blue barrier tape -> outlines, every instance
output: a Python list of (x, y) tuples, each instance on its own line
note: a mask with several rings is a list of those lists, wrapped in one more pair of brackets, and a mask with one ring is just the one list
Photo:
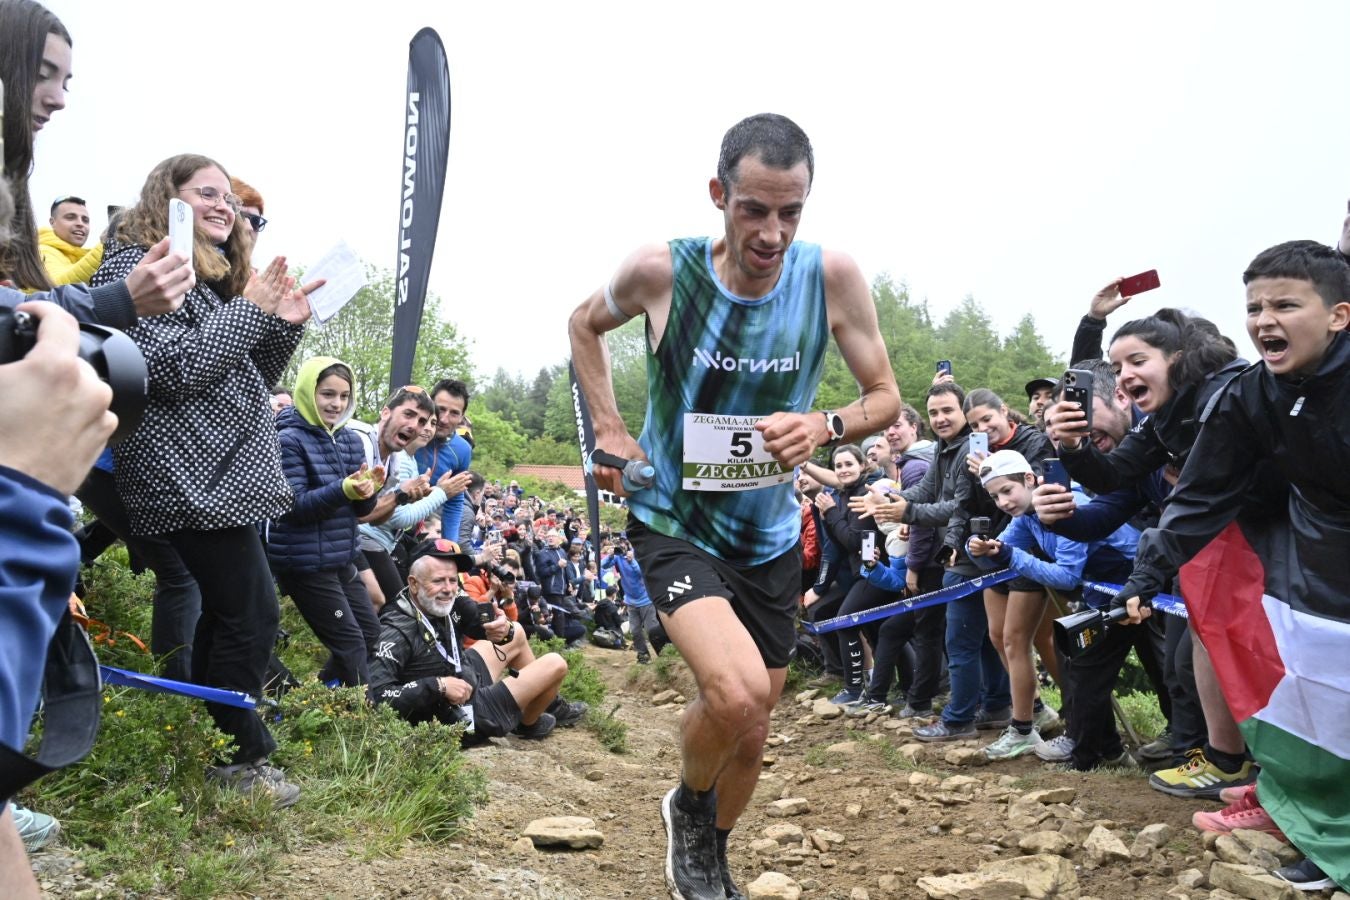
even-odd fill
[[(1153, 608), (1159, 611), (1184, 618), (1189, 618), (1183, 599), (1172, 595), (1158, 594), (1152, 600)], [(1123, 589), (1123, 585), (1094, 582), (1083, 582), (1083, 590), (1091, 590), (1114, 597)]]
[(809, 632), (819, 634), (868, 623), (895, 615), (950, 602), (996, 584), (1008, 581), (1018, 576), (1012, 569), (1004, 569), (986, 575), (982, 575), (961, 583), (859, 612), (814, 623), (803, 621), (802, 625)]
[(246, 709), (256, 709), (258, 701), (254, 697), (242, 692), (202, 686), (117, 668), (99, 665), (103, 683), (131, 687), (152, 692), (177, 694), (203, 700)]

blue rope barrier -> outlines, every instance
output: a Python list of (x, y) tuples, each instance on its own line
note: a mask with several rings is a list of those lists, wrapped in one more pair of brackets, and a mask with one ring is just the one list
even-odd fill
[(152, 692), (177, 694), (203, 700), (246, 709), (257, 708), (257, 699), (242, 692), (203, 686), (112, 667), (100, 665), (100, 673), (104, 683), (135, 688)]
[[(1159, 611), (1184, 618), (1189, 618), (1183, 599), (1176, 596), (1164, 594), (1157, 594), (1152, 601), (1153, 608)], [(1094, 582), (1083, 582), (1083, 588), (1114, 597), (1119, 591), (1123, 589), (1123, 585)]]
[(859, 612), (813, 623), (803, 620), (802, 625), (809, 632), (819, 634), (868, 623), (899, 614), (950, 602), (987, 587), (1017, 578), (1017, 573), (1010, 569), (1004, 569), (985, 575), (978, 576), (968, 581)]

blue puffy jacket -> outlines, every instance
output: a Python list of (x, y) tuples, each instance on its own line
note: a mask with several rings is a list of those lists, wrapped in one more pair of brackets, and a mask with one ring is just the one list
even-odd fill
[(276, 418), (284, 474), (294, 493), (295, 501), (291, 511), (269, 524), (267, 543), (268, 558), (275, 571), (306, 572), (341, 568), (352, 562), (358, 551), (357, 518), (372, 511), (376, 498), (352, 501), (343, 492), (342, 481), (360, 469), (366, 458), (360, 437), (339, 423), (333, 429), (307, 420), (307, 414), (316, 418), (313, 400), (316, 373), (336, 360), (319, 356), (303, 364), (294, 395), (296, 405), (282, 410)]

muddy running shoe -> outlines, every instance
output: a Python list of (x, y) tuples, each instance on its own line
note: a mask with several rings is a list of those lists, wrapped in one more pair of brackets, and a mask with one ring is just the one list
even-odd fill
[(665, 864), (665, 877), (671, 900), (723, 900), (727, 895), (723, 880), (723, 870), (718, 857), (714, 818), (711, 812), (706, 817), (699, 817), (687, 812), (675, 803), (678, 787), (668, 792), (662, 800), (661, 813), (668, 839)]
[(1238, 798), (1224, 809), (1213, 812), (1198, 811), (1192, 815), (1192, 823), (1199, 830), (1227, 834), (1238, 828), (1269, 833), (1286, 843), (1288, 840), (1279, 827), (1259, 803), (1253, 785), (1251, 790), (1240, 791)]
[(1274, 875), (1301, 891), (1312, 891), (1338, 887), (1313, 860), (1305, 859), (1295, 864), (1274, 870)]
[(589, 708), (585, 702), (579, 701), (568, 701), (559, 694), (545, 711), (553, 716), (557, 727), (570, 727), (578, 723), (585, 715)]
[(978, 730), (1002, 730), (1010, 725), (1012, 712), (1011, 707), (1005, 707), (1001, 709), (993, 710), (980, 709), (977, 713), (974, 725)]
[(1035, 712), (1033, 718), (1033, 724), (1036, 731), (1043, 735), (1049, 734), (1059, 730), (1062, 726), (1061, 718), (1054, 708), (1044, 704), (1041, 709)]
[(1070, 760), (1075, 746), (1075, 741), (1066, 735), (1062, 735), (1049, 740), (1043, 740), (1034, 746), (1033, 751), (1038, 758), (1044, 761), (1054, 763), (1066, 762)]
[(1169, 730), (1164, 730), (1157, 738), (1139, 748), (1139, 754), (1142, 759), (1151, 761), (1168, 760), (1172, 755), (1172, 737)]
[(1030, 733), (1024, 735), (1019, 732), (1015, 726), (1009, 725), (998, 738), (984, 749), (985, 755), (992, 760), (1011, 759), (1032, 751), (1041, 739), (1034, 727)]
[(977, 731), (973, 723), (968, 723), (964, 725), (952, 725), (940, 720), (931, 724), (914, 729), (912, 733), (913, 737), (920, 741), (931, 742), (955, 741), (972, 739), (977, 737)]
[(1217, 767), (1205, 757), (1203, 748), (1197, 748), (1187, 752), (1188, 761), (1177, 768), (1158, 771), (1150, 776), (1149, 783), (1152, 788), (1172, 796), (1196, 799), (1218, 799), (1221, 789), (1240, 786), (1254, 782), (1256, 777), (1251, 761), (1245, 761), (1237, 773), (1227, 773)]
[(60, 831), (60, 822), (50, 815), (34, 811), (15, 803), (11, 807), (14, 823), (26, 850), (31, 853), (46, 847), (55, 840)]
[(213, 767), (207, 771), (208, 780), (214, 781), (223, 786), (244, 794), (266, 793), (271, 795), (277, 808), (288, 808), (297, 802), (301, 792), (300, 787), (287, 781), (282, 770), (266, 764), (265, 759), (257, 762)]
[(874, 713), (882, 715), (887, 715), (894, 709), (891, 705), (883, 701), (874, 701), (862, 700), (846, 711), (846, 715), (850, 717), (861, 718)]

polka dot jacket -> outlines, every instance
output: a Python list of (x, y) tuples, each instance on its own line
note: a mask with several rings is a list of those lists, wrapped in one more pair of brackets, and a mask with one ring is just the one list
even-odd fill
[[(241, 296), (223, 300), (209, 286), (199, 281), (176, 312), (140, 319), (127, 333), (145, 355), (149, 376), (148, 405), (141, 426), (114, 449), (116, 482), (135, 534), (156, 534), (180, 530), (208, 531), (260, 522), (284, 514), (292, 504), (292, 492), (282, 473), (277, 433), (269, 404), (270, 388), (281, 376), (305, 329), (265, 312)], [(111, 242), (106, 248), (102, 264), (89, 283), (93, 286), (125, 279), (145, 254), (147, 248)]]

